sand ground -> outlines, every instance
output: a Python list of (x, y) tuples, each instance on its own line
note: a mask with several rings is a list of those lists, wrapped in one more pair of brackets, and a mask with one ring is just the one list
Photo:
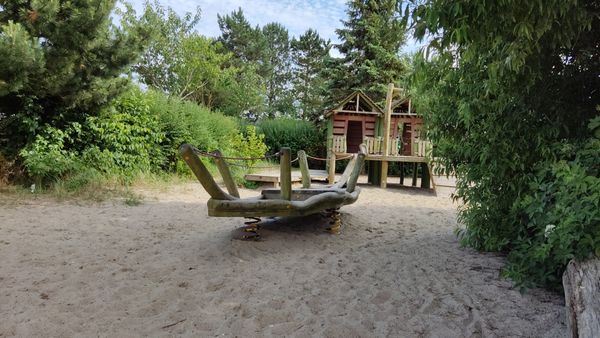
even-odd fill
[[(171, 188), (167, 191), (144, 191), (147, 197), (141, 205), (130, 207), (119, 201), (100, 203), (55, 202), (39, 198), (10, 201), (10, 196), (0, 194), (0, 273), (0, 337), (97, 337), (172, 336), (211, 337), (216, 336), (265, 337), (560, 337), (566, 334), (564, 304), (561, 295), (534, 289), (522, 294), (498, 275), (505, 258), (461, 248), (453, 232), (456, 227), (456, 207), (446, 195), (436, 196), (416, 190), (364, 187), (357, 203), (342, 209), (343, 230), (339, 236), (325, 233), (326, 220), (318, 216), (301, 219), (266, 220), (263, 231), (263, 240), (258, 242), (232, 241), (232, 232), (243, 223), (239, 218), (207, 218), (205, 202), (209, 197), (196, 182)], [(255, 191), (242, 190), (244, 196), (256, 195)]]

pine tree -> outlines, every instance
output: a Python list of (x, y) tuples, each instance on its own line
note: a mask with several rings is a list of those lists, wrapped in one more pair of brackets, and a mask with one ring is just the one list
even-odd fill
[(331, 69), (331, 94), (334, 101), (348, 95), (350, 91), (361, 89), (378, 102), (385, 98), (385, 89), (388, 83), (397, 82), (400, 78), (404, 69), (403, 63), (399, 55), (400, 50), (405, 42), (405, 35), (406, 29), (401, 15), (402, 1), (396, 0), (350, 0), (348, 4), (347, 14), (349, 18), (343, 22), (344, 28), (335, 30), (341, 42), (335, 46), (344, 57), (336, 60), (330, 65)]
[(293, 98), (291, 94), (291, 72), (290, 43), (287, 29), (278, 23), (269, 23), (262, 28), (264, 40), (266, 42), (262, 58), (263, 72), (263, 76), (265, 80), (267, 92), (266, 101), (268, 115), (272, 118), (276, 112), (287, 116), (292, 112), (293, 108), (292, 104)]
[(325, 97), (324, 95), (326, 82), (323, 73), (326, 61), (329, 57), (329, 51), (331, 47), (330, 42), (323, 40), (315, 30), (309, 29), (297, 39), (295, 37), (291, 43), (291, 52), (293, 63), (293, 76), (292, 80), (295, 97), (298, 102), (299, 107), (298, 117), (315, 122), (318, 121), (325, 106)]
[(128, 79), (121, 76), (141, 53), (149, 33), (135, 23), (130, 15), (123, 14), (120, 28), (110, 22), (116, 0), (69, 1), (50, 0), (0, 0), (0, 115), (15, 121), (0, 132), (4, 134), (2, 147), (5, 152), (13, 154), (36, 134), (43, 125), (47, 124), (59, 127), (71, 121), (82, 121), (87, 114), (94, 114), (125, 89)]
[(257, 26), (253, 28), (245, 17), (242, 9), (240, 8), (228, 15), (218, 17), (218, 21), (221, 31), (221, 35), (218, 40), (222, 43), (226, 50), (233, 53), (236, 61), (234, 64), (240, 67), (246, 67), (251, 66), (255, 68), (265, 88), (264, 99), (264, 109), (268, 116), (274, 117), (276, 113), (289, 114), (293, 108), (293, 98), (290, 91), (291, 69), (289, 43), (289, 35), (287, 29), (278, 23), (270, 23), (262, 27)]
[(248, 21), (245, 16), (242, 9), (238, 7), (238, 10), (234, 11), (230, 14), (222, 16), (218, 14), (218, 23), (221, 31), (221, 35), (218, 40), (222, 43), (225, 49), (233, 53), (238, 62), (237, 66), (241, 65), (238, 63), (255, 63), (257, 64), (261, 61), (265, 42), (260, 27), (253, 28)]

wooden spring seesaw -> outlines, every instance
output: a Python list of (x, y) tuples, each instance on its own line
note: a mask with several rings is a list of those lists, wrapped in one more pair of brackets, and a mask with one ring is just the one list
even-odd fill
[[(220, 217), (242, 217), (252, 219), (245, 223), (244, 234), (241, 239), (259, 239), (259, 229), (260, 217), (276, 217), (303, 216), (326, 212), (331, 219), (328, 231), (338, 234), (341, 226), (339, 210), (342, 206), (354, 203), (358, 198), (360, 191), (356, 184), (364, 163), (367, 148), (361, 144), (359, 153), (354, 154), (338, 182), (332, 185), (315, 188), (311, 188), (306, 154), (303, 150), (298, 152), (298, 158), (302, 175), (302, 189), (291, 189), (291, 163), (290, 148), (282, 148), (278, 155), (280, 159), (280, 189), (264, 189), (259, 196), (241, 199), (225, 158), (219, 151), (208, 153), (201, 152), (191, 145), (183, 144), (179, 149), (180, 154), (204, 188), (211, 197), (207, 203), (209, 216)], [(227, 188), (227, 193), (221, 189), (200, 159), (198, 154), (208, 155), (213, 158)]]

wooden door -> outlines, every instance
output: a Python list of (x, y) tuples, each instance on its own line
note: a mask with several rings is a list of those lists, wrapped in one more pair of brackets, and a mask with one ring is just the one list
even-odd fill
[(402, 155), (406, 156), (410, 156), (412, 152), (412, 142), (411, 138), (412, 132), (412, 127), (411, 123), (404, 123), (403, 129), (402, 140), (403, 145), (402, 146)]
[(347, 153), (355, 153), (359, 151), (359, 147), (363, 140), (363, 121), (348, 121), (347, 136)]

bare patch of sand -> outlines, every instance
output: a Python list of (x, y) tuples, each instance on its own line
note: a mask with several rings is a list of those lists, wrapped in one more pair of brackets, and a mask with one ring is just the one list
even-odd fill
[[(411, 190), (385, 190), (365, 186), (357, 203), (342, 209), (343, 230), (339, 236), (325, 233), (326, 220), (317, 216), (301, 219), (267, 220), (259, 243), (231, 240), (233, 230), (242, 224), (241, 218), (207, 218), (205, 203), (208, 197), (199, 184), (185, 184), (161, 193), (145, 192), (149, 197), (140, 206), (129, 207), (120, 202), (79, 205), (72, 203), (20, 199), (17, 203), (0, 203), (0, 337), (15, 336), (193, 336), (407, 337), (467, 337), (492, 336), (559, 337), (566, 335), (563, 300), (560, 295), (533, 289), (523, 295), (498, 275), (504, 258), (493, 254), (484, 254), (460, 247), (453, 231), (456, 226), (456, 211), (449, 199)], [(257, 192), (243, 190), (242, 195), (251, 196)]]

